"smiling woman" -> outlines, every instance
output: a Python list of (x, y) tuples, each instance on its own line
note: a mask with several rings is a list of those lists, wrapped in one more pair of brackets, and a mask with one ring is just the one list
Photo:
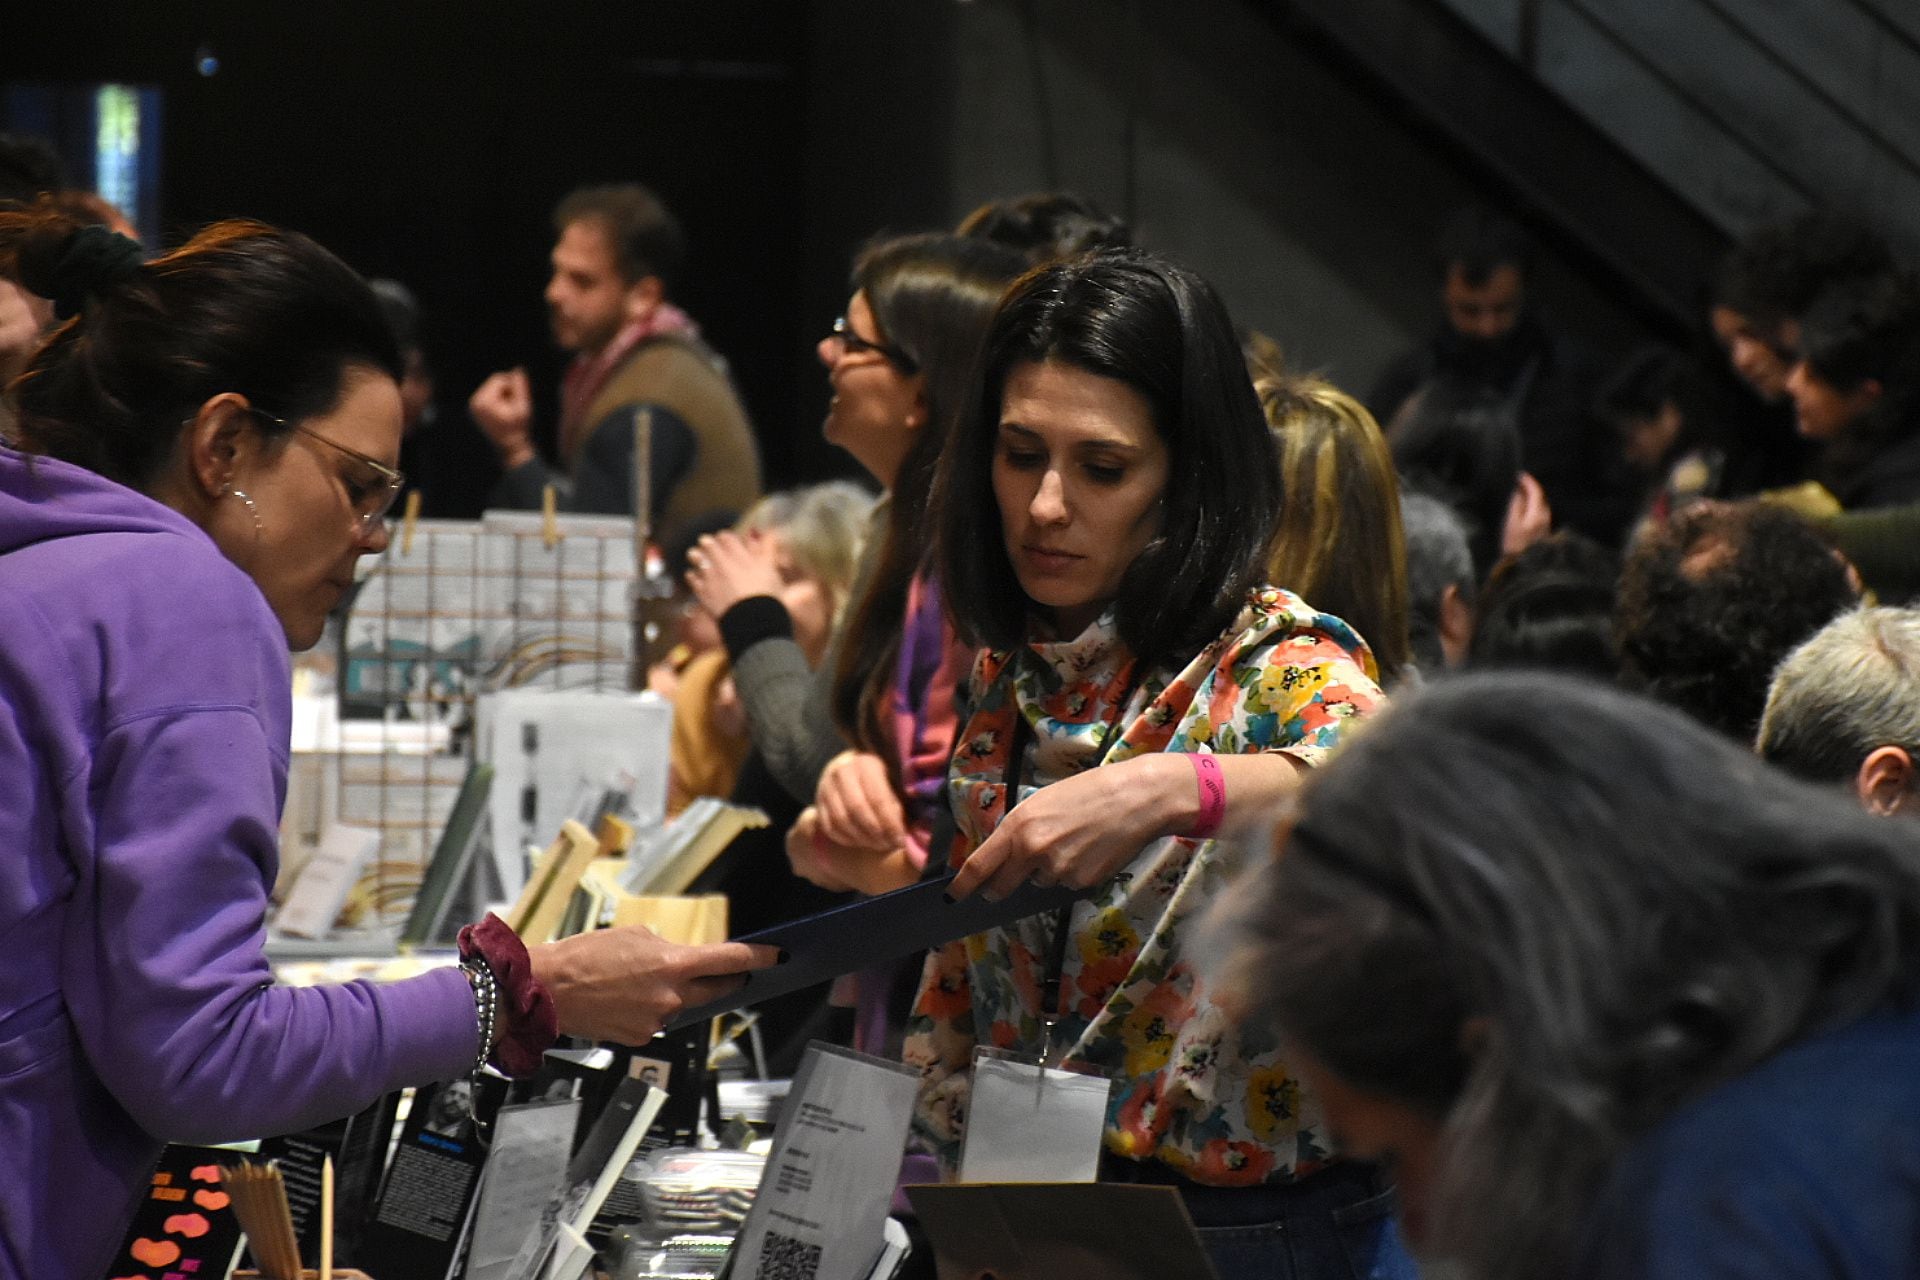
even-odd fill
[(1202, 280), (1151, 255), (1129, 252), (1086, 257), (1023, 277), (996, 314), (972, 408), (960, 418), (944, 458), (939, 561), (956, 627), (986, 648), (972, 670), (970, 708), (948, 775), (961, 861), (951, 892), (1003, 896), (1028, 879), (1094, 890), (1067, 914), (1030, 919), (934, 952), (924, 973), (906, 1056), (924, 1072), (918, 1124), (935, 1148), (953, 1155), (967, 1103), (969, 1056), (976, 1043), (1045, 1056), (1114, 1079), (1101, 1177), (1177, 1186), (1222, 1277), (1404, 1275), (1389, 1226), (1392, 1197), (1370, 1168), (1336, 1160), (1272, 1039), (1234, 1027), (1185, 952), (1191, 921), (1239, 865), (1238, 847), (1213, 838), (1225, 822), (1278, 801), (1381, 699), (1371, 653), (1344, 622), (1260, 581), (1280, 492), (1273, 445), (1223, 304)]
[(101, 1276), (164, 1140), (228, 1141), (296, 1130), (358, 1110), (392, 1088), (456, 1077), (491, 1056), (508, 1070), (529, 1071), (555, 1033), (643, 1041), (678, 1007), (722, 993), (735, 972), (773, 959), (748, 947), (673, 948), (642, 930), (610, 930), (528, 950), (496, 919), (463, 936), (463, 960), (402, 983), (293, 990), (276, 986), (261, 947), (291, 735), (289, 648), (312, 645), (364, 553), (385, 547), (400, 431), (397, 354), (369, 289), (348, 267), (306, 238), (254, 223), (222, 223), (150, 263), (131, 240), (74, 224), (47, 206), (0, 212), (0, 271), (54, 302), (61, 321), (12, 387), (19, 444), (0, 453), (0, 849), (0, 932), (17, 950), (0, 975), (0, 1151), (40, 1154), (0, 1167), (0, 1278)]

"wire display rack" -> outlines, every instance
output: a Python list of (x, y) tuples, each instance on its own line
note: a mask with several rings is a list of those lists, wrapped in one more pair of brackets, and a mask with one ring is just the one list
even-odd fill
[(295, 792), (303, 797), (301, 811), (288, 813), (294, 837), (314, 835), (330, 821), (380, 830), (379, 858), (349, 908), (352, 923), (387, 926), (404, 919), (475, 752), (475, 703), (480, 694), (505, 689), (627, 691), (645, 664), (647, 643), (635, 644), (636, 606), (647, 599), (632, 519), (493, 511), (478, 521), (417, 520), (395, 529), (391, 546), (376, 558), (339, 631), (337, 654), (338, 750), (296, 762)]

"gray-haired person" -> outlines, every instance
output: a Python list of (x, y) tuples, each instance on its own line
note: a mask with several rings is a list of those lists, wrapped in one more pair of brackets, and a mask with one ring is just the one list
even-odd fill
[(1476, 582), (1465, 524), (1451, 506), (1438, 498), (1404, 487), (1400, 495), (1401, 517), (1406, 549), (1410, 641), (1417, 671), (1428, 678), (1464, 663), (1472, 633)]
[(1920, 951), (1920, 841), (1827, 788), (1788, 777), (1683, 714), (1597, 683), (1536, 673), (1470, 673), (1432, 684), (1392, 709), (1305, 783), (1280, 824), (1285, 849), (1231, 895), (1227, 975), (1245, 1033), (1282, 1034), (1289, 1064), (1313, 1091), (1348, 1156), (1385, 1161), (1401, 1192), (1403, 1234), (1424, 1254), (1457, 1259), (1479, 1280), (1658, 1280), (1737, 1275), (1746, 1280), (1920, 1276)]
[(1842, 614), (1788, 655), (1774, 675), (1755, 746), (1763, 758), (1811, 781), (1847, 785), (1871, 813), (1914, 812), (1920, 778), (1915, 759), (1920, 756), (1920, 608), (1870, 607)]

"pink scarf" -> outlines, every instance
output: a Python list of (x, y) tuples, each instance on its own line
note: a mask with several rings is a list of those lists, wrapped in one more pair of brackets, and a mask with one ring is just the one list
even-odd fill
[(669, 303), (661, 302), (640, 318), (628, 324), (600, 351), (591, 355), (583, 353), (570, 364), (563, 377), (558, 441), (561, 458), (569, 465), (592, 424), (583, 420), (586, 412), (614, 372), (639, 345), (653, 338), (670, 335), (698, 338), (698, 325), (683, 311)]

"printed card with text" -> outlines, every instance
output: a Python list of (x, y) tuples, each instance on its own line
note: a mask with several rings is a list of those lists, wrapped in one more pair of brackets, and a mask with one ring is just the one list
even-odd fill
[(865, 1280), (885, 1245), (884, 1230), (920, 1078), (914, 1069), (816, 1042), (808, 1048), (781, 1116), (771, 1156), (729, 1264), (732, 1280)]

